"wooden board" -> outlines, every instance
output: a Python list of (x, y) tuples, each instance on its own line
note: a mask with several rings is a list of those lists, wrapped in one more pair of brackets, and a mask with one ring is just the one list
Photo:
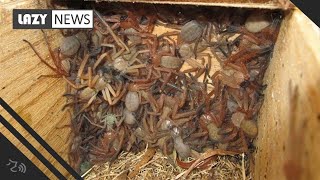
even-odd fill
[[(256, 139), (257, 151), (255, 158), (255, 179), (285, 179), (284, 166), (291, 159), (294, 164), (290, 163), (291, 173), (295, 180), (299, 178), (297, 173), (300, 168), (301, 172), (301, 179), (319, 179), (320, 175), (318, 168), (320, 165), (320, 155), (318, 151), (320, 147), (319, 141), (320, 135), (320, 88), (320, 29), (312, 22), (300, 11), (297, 10), (287, 16), (282, 25), (275, 48), (274, 55), (265, 77), (265, 83), (269, 85), (265, 92), (265, 99), (258, 122), (259, 128), (258, 138)], [(292, 91), (297, 86), (298, 95), (295, 97)], [(296, 110), (292, 111), (295, 100), (297, 105)], [(299, 165), (298, 170), (293, 169), (293, 165)]]
[(282, 2), (287, 1), (285, 0), (97, 0), (97, 2), (107, 1), (112, 2), (134, 2), (144, 3), (165, 4), (177, 4), (184, 5), (182, 4), (194, 5), (201, 6), (199, 5), (206, 6), (215, 6), (236, 7), (241, 7), (258, 8), (277, 9), (282, 8)]
[[(12, 30), (12, 8), (43, 8), (44, 4), (39, 4), (37, 0), (26, 0), (22, 1), (0, 1), (0, 93), (0, 97), (4, 99), (50, 146), (67, 161), (67, 156), (69, 128), (56, 129), (69, 123), (69, 114), (60, 110), (66, 100), (61, 96), (64, 92), (64, 81), (60, 79), (49, 79), (47, 78), (37, 79), (40, 75), (47, 74), (52, 74), (52, 71), (43, 64), (36, 56), (27, 44), (21, 40), (26, 39), (33, 43), (37, 49), (46, 60), (50, 61), (48, 50), (40, 30)], [(6, 118), (23, 136), (51, 162), (60, 170), (62, 167), (45, 149), (41, 147), (39, 143), (19, 125), (13, 119), (13, 118), (0, 107), (0, 114)], [(33, 162), (51, 178), (55, 176), (50, 171), (7, 130), (1, 124), (0, 131), (28, 157)], [(60, 32), (56, 31), (47, 31), (51, 42), (55, 47), (59, 42)], [(61, 170), (65, 174), (67, 174), (65, 170)]]

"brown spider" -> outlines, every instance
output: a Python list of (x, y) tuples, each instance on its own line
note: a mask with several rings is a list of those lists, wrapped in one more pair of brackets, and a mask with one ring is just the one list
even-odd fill
[[(43, 63), (52, 70), (57, 74), (51, 75), (42, 75), (39, 77), (51, 77), (55, 78), (66, 77), (70, 76), (70, 75), (67, 69), (63, 68), (65, 62), (63, 62), (60, 58), (58, 54), (57, 56), (56, 54), (52, 49), (49, 43), (46, 33), (42, 30), (41, 30), (42, 32), (46, 43), (50, 54), (51, 59), (52, 59), (55, 66), (55, 67), (52, 66), (48, 63), (41, 57), (39, 53), (33, 45), (28, 41), (24, 39), (22, 40), (27, 43), (29, 43), (28, 44)], [(59, 52), (57, 53), (59, 54)]]

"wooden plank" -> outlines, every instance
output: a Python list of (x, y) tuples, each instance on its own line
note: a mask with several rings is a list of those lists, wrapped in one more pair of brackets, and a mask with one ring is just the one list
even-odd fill
[(99, 0), (96, 2), (103, 2), (101, 1), (112, 2), (126, 2), (143, 3), (164, 4), (172, 4), (187, 5), (208, 6), (218, 6), (231, 7), (252, 8), (260, 8), (273, 9), (277, 9), (282, 8), (282, 6), (281, 2), (286, 1), (284, 0)]
[[(44, 3), (40, 4), (38, 0), (25, 0), (23, 1), (1, 1), (0, 6), (0, 76), (0, 95), (39, 135), (59, 154), (67, 161), (68, 144), (69, 128), (59, 129), (56, 128), (69, 123), (69, 113), (60, 111), (66, 100), (62, 96), (65, 84), (63, 80), (59, 79), (51, 79), (47, 78), (37, 79), (41, 75), (54, 73), (42, 63), (40, 61), (27, 44), (21, 40), (26, 39), (33, 43), (42, 56), (45, 57), (46, 61), (51, 61), (47, 47), (44, 42), (42, 34), (40, 30), (12, 30), (12, 8), (44, 8)], [(1, 108), (0, 113), (37, 149), (64, 174), (68, 174), (56, 160), (33, 138), (19, 125), (14, 121), (12, 117)], [(55, 176), (30, 152), (1, 125), (0, 130), (15, 145), (51, 179), (55, 179)], [(47, 31), (53, 46), (57, 46), (61, 36), (58, 30)]]
[[(320, 145), (318, 141), (320, 134), (319, 130), (320, 126), (320, 76), (319, 72), (320, 66), (320, 32), (318, 27), (312, 22), (300, 11), (297, 10), (287, 16), (283, 23), (275, 48), (274, 55), (265, 77), (265, 82), (268, 86), (265, 92), (265, 99), (258, 122), (259, 128), (259, 133), (256, 141), (257, 151), (255, 158), (255, 179), (285, 179), (284, 166), (290, 160), (294, 163), (289, 163), (290, 174), (295, 178), (287, 178), (290, 179), (298, 179), (298, 171), (301, 170), (301, 179), (318, 179), (320, 175), (318, 168), (320, 165), (320, 155), (318, 152)], [(296, 86), (299, 94), (290, 101), (294, 95), (292, 92)], [(292, 111), (294, 103), (297, 105), (296, 110)], [(295, 165), (300, 166), (298, 169), (294, 169)]]

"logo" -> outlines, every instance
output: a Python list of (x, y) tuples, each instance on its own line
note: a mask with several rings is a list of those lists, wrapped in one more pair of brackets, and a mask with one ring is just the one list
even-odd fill
[(5, 165), (11, 167), (10, 170), (10, 171), (15, 173), (17, 172), (26, 173), (26, 168), (25, 164), (21, 163), (16, 162), (18, 161), (14, 161), (10, 159), (9, 158), (9, 163)]
[(21, 25), (28, 25), (26, 24), (30, 25), (34, 24), (35, 25), (41, 25), (39, 24), (45, 25), (45, 19), (47, 16), (47, 14), (18, 14), (18, 23)]
[(13, 9), (13, 29), (65, 29), (69, 28), (76, 29), (89, 29), (93, 28), (93, 10), (60, 10), (38, 9)]
[[(34, 179), (35, 176), (37, 180), (38, 179), (48, 179), (46, 175), (34, 164), (13, 144), (0, 132), (0, 143), (1, 147), (0, 160), (0, 174), (5, 177), (14, 177), (10, 179)], [(66, 162), (28, 125), (7, 103), (0, 97), (0, 107), (3, 109), (13, 117), (14, 122), (19, 124), (50, 154), (51, 154), (54, 159), (76, 179), (84, 179)], [(33, 155), (39, 159), (41, 163), (59, 179), (66, 179), (64, 175), (47, 159), (43, 155), (22, 135), (0, 114), (0, 124), (2, 125), (14, 135), (20, 143), (26, 147)]]

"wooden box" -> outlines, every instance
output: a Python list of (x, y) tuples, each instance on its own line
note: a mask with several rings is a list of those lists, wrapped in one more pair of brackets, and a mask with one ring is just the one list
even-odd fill
[[(259, 134), (255, 141), (257, 148), (255, 155), (254, 174), (254, 179), (285, 179), (285, 167), (292, 171), (288, 171), (294, 178), (309, 179), (319, 179), (320, 155), (319, 151), (320, 145), (320, 89), (320, 29), (299, 10), (295, 8), (288, 12), (282, 24), (271, 63), (265, 76), (265, 83), (269, 84), (265, 91), (266, 97), (258, 120)], [(35, 0), (1, 0), (0, 5), (0, 96), (59, 154), (67, 161), (69, 128), (59, 128), (69, 123), (70, 114), (66, 111), (60, 111), (66, 100), (62, 95), (66, 89), (63, 79), (55, 79), (45, 78), (37, 79), (40, 75), (52, 73), (36, 56), (26, 43), (22, 43), (22, 39), (27, 39), (32, 42), (42, 55), (49, 61), (48, 50), (40, 30), (12, 30), (12, 8), (45, 8), (44, 2)], [(280, 7), (278, 1), (266, 0), (259, 0), (255, 1), (243, 0), (179, 0), (151, 1), (139, 0), (142, 2), (190, 4), (213, 6), (230, 6), (242, 8), (267, 8), (272, 9)], [(0, 107), (0, 113), (50, 161), (62, 172), (67, 173), (59, 163), (6, 112)], [(1, 125), (1, 132), (41, 169), (50, 177), (54, 179), (54, 175), (6, 129)], [(47, 31), (53, 46), (59, 44), (61, 36), (58, 30)], [(128, 2), (132, 0), (118, 0)]]

